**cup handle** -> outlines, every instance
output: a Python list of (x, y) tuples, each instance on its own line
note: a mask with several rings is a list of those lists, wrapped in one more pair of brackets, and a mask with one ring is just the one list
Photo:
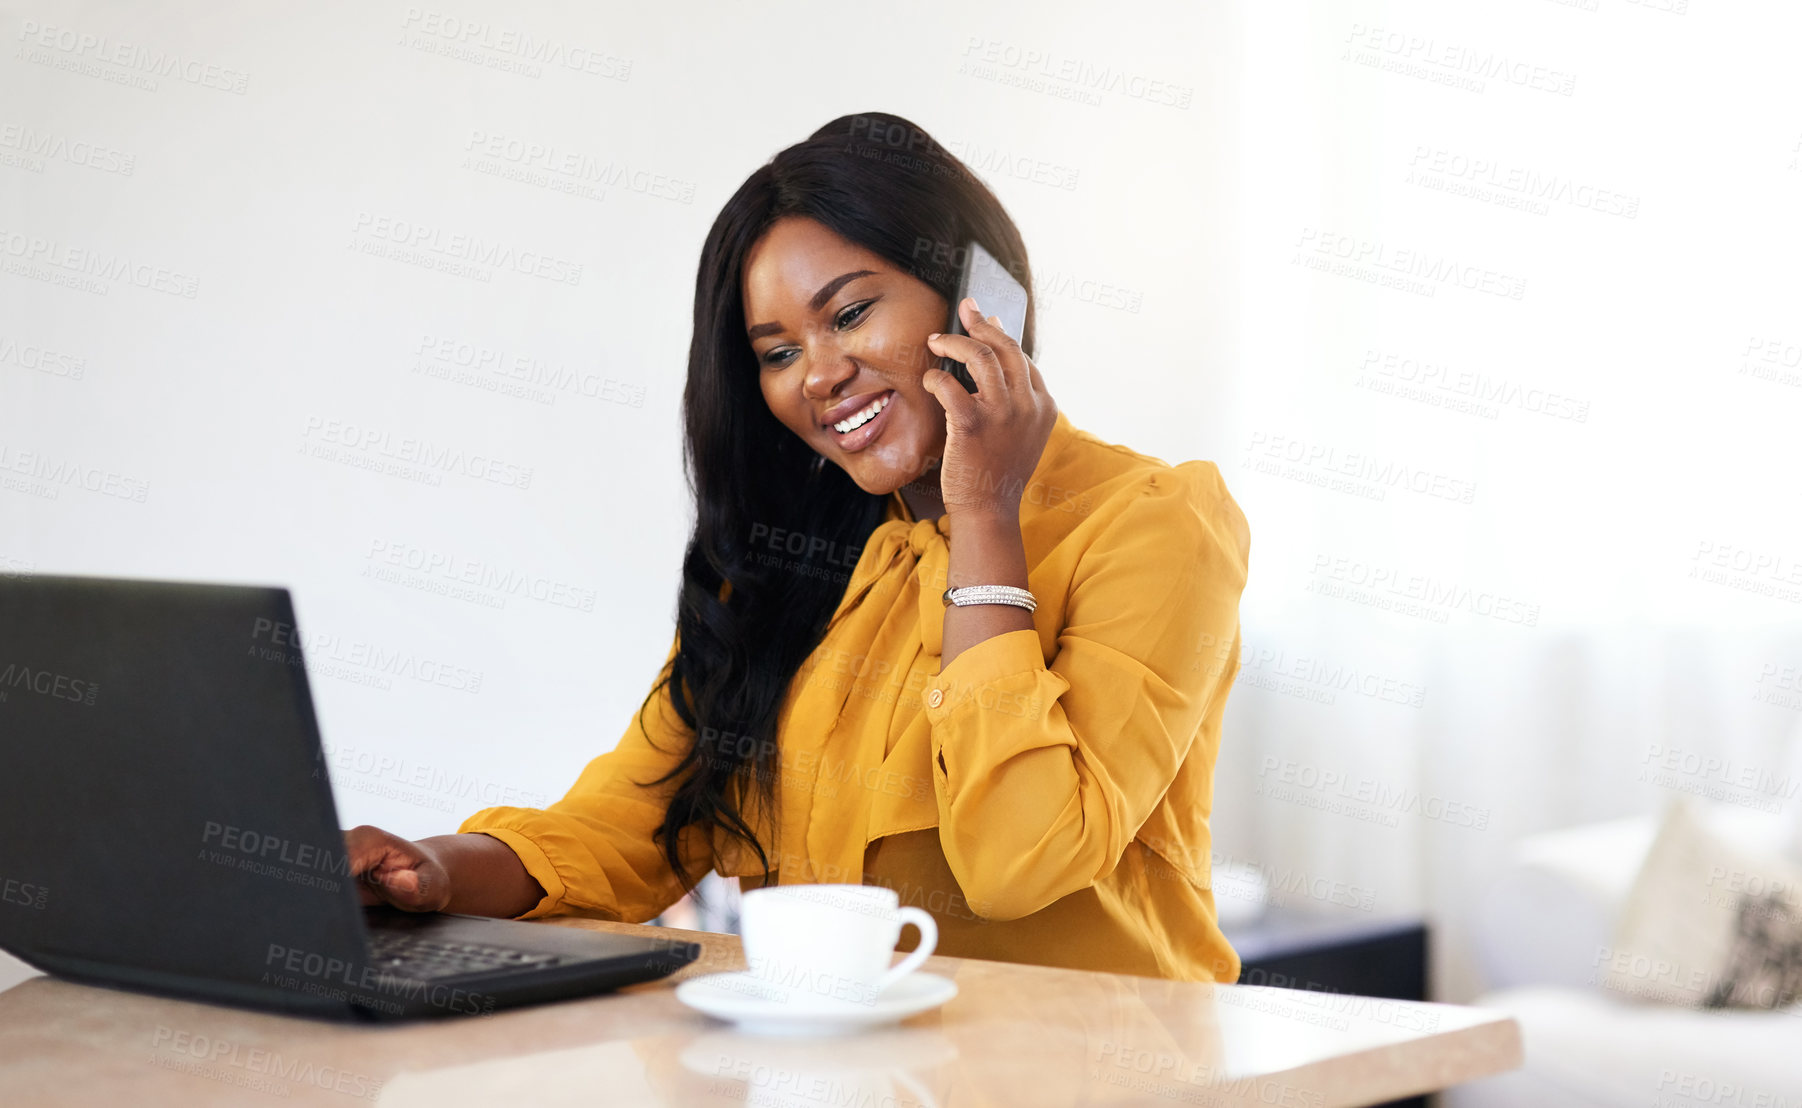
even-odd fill
[(906, 906), (899, 909), (898, 915), (902, 928), (912, 922), (921, 933), (919, 945), (902, 962), (891, 968), (878, 980), (876, 988), (880, 992), (918, 968), (934, 952), (938, 935), (936, 923), (932, 916), (920, 908)]

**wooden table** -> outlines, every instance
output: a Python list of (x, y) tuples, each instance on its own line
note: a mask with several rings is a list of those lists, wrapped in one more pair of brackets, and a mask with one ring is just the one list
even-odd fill
[(935, 956), (922, 968), (955, 980), (960, 992), (950, 1003), (889, 1028), (845, 1038), (800, 1040), (751, 1036), (678, 1003), (672, 985), (691, 976), (745, 968), (737, 936), (559, 918), (548, 924), (671, 936), (702, 942), (703, 958), (670, 978), (610, 994), (468, 1018), (385, 1026), (324, 1023), (91, 987), (38, 976), (0, 994), (0, 1105), (401, 1105), (578, 1105), (611, 1108), (651, 1105), (780, 1106), (791, 1108), (959, 1108), (980, 1105), (1238, 1104), (1306, 1108), (1367, 1104), (1448, 1086), (1517, 1067), (1522, 1059), (1519, 1028), (1511, 1018), (1481, 1009), (1249, 986), (1227, 986)]

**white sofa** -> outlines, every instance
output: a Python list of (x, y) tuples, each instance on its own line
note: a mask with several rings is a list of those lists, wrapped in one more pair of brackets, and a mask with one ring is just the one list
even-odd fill
[[(1802, 1105), (1802, 1004), (1778, 1011), (1696, 1010), (1637, 1002), (1593, 984), (1598, 951), (1609, 946), (1617, 916), (1652, 843), (1659, 818), (1648, 816), (1532, 835), (1518, 842), (1510, 866), (1489, 891), (1480, 913), (1478, 955), (1491, 991), (1473, 1002), (1516, 1015), (1524, 1036), (1525, 1064), (1519, 1071), (1447, 1091), (1442, 1100), (1450, 1108), (1630, 1106), (1634, 1108), (1795, 1108)], [(1705, 812), (1706, 823), (1725, 840), (1795, 857), (1793, 830), (1787, 818), (1718, 806)]]

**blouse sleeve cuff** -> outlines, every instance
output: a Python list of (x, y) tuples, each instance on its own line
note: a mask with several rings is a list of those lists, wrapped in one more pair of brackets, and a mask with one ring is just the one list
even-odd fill
[(550, 858), (531, 837), (511, 828), (489, 825), (491, 809), (474, 814), (459, 827), (459, 833), (482, 833), (498, 839), (515, 852), (527, 871), (545, 891), (546, 895), (531, 909), (515, 918), (525, 920), (549, 914), (561, 903), (565, 895), (565, 886)]
[(939, 724), (961, 704), (972, 699), (981, 700), (983, 689), (1002, 677), (1045, 668), (1037, 630), (1021, 629), (992, 636), (961, 652), (924, 686), (925, 712), (930, 723)]
[[(1068, 684), (1045, 665), (1037, 630), (1023, 629), (992, 636), (961, 652), (923, 687), (924, 712), (933, 731), (932, 744), (936, 784), (946, 800), (952, 799), (971, 772), (1005, 760), (1027, 749), (1046, 745), (1046, 731), (1039, 723), (1047, 704)], [(969, 712), (983, 713), (983, 719), (970, 720)], [(960, 736), (953, 742), (946, 737), (955, 730)], [(998, 726), (1004, 718), (1011, 726)]]

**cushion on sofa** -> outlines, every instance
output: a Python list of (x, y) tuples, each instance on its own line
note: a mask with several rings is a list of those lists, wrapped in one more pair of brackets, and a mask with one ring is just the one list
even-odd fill
[(1657, 834), (1621, 910), (1610, 948), (1598, 951), (1598, 983), (1621, 996), (1689, 1007), (1787, 1007), (1802, 997), (1802, 869), (1777, 852), (1736, 843), (1707, 824), (1691, 800), (1678, 796), (1669, 803)]

